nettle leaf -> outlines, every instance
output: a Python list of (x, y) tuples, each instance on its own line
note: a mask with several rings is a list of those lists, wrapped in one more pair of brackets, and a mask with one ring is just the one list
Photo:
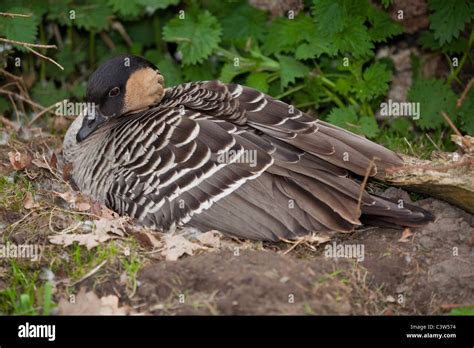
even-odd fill
[(277, 55), (280, 63), (281, 83), (281, 89), (284, 89), (290, 83), (294, 83), (296, 78), (304, 77), (311, 71), (308, 67), (295, 59), (287, 56)]
[(430, 20), (430, 27), (434, 32), (435, 38), (442, 44), (450, 42), (460, 34), (466, 24), (474, 18), (474, 4), (469, 0), (446, 1), (444, 0), (429, 0), (428, 4), (433, 13), (429, 16)]
[(270, 74), (265, 72), (261, 72), (257, 73), (252, 73), (247, 76), (246, 81), (246, 85), (250, 87), (258, 90), (264, 93), (267, 93), (269, 88), (268, 79), (268, 78)]
[(24, 42), (30, 43), (34, 42), (37, 35), (37, 30), (39, 23), (39, 18), (31, 11), (27, 8), (19, 7), (14, 7), (10, 8), (6, 11), (10, 13), (29, 14), (33, 15), (30, 17), (12, 17), (0, 16), (0, 31), (7, 39)]
[(355, 107), (351, 105), (350, 107), (338, 108), (333, 108), (327, 117), (327, 121), (335, 125), (352, 131), (357, 124), (357, 119), (358, 119)]
[(441, 111), (445, 111), (450, 117), (454, 117), (454, 112), (456, 100), (456, 96), (449, 86), (440, 80), (432, 79), (427, 80), (417, 79), (412, 86), (408, 94), (408, 99), (412, 102), (420, 103), (420, 119), (416, 121), (422, 129), (436, 129), (443, 125), (445, 122), (440, 113)]
[(199, 63), (209, 56), (219, 45), (221, 34), (221, 28), (219, 23), (215, 17), (206, 10), (198, 15), (192, 14), (186, 14), (184, 20), (177, 17), (169, 21), (163, 28), (163, 40), (170, 42), (174, 42), (178, 44), (178, 50), (183, 54), (183, 64), (187, 65)]
[(366, 26), (364, 25), (364, 21), (359, 17), (355, 17), (347, 20), (344, 29), (340, 32), (334, 34), (333, 39), (335, 45), (341, 53), (351, 53), (356, 58), (368, 56), (373, 54), (372, 50), (374, 46), (372, 42)]
[(252, 7), (246, 2), (240, 5), (236, 8), (229, 8), (229, 12), (224, 14), (217, 14), (219, 17), (223, 32), (223, 40), (246, 40), (250, 37), (260, 40), (264, 34), (266, 23), (266, 13)]
[(359, 119), (360, 131), (361, 133), (369, 138), (375, 138), (380, 132), (379, 126), (378, 125), (374, 117), (364, 116)]
[(474, 136), (474, 89), (471, 88), (461, 106), (457, 109), (457, 113), (461, 118), (462, 124), (461, 129), (469, 134), (469, 135)]
[(140, 12), (142, 8), (141, 4), (138, 1), (134, 0), (107, 0), (108, 4), (112, 7), (115, 12), (118, 13), (123, 16), (130, 17), (136, 17)]
[(379, 63), (375, 63), (365, 69), (362, 75), (362, 80), (356, 82), (353, 89), (356, 94), (360, 100), (369, 100), (376, 97), (384, 94), (387, 92), (392, 76), (392, 72), (387, 68), (385, 64)]
[(343, 2), (340, 0), (313, 0), (312, 12), (316, 22), (317, 22), (319, 28), (326, 34), (333, 34), (342, 31), (344, 27), (345, 19), (347, 14), (344, 8)]
[(304, 43), (299, 46), (296, 50), (295, 55), (296, 58), (301, 60), (308, 59), (319, 58), (323, 54), (327, 54), (330, 56), (336, 55), (338, 50), (334, 45), (332, 41), (330, 36), (326, 35), (321, 35), (315, 34), (315, 37), (308, 43)]
[(316, 29), (315, 24), (310, 17), (304, 15), (300, 15), (291, 20), (287, 17), (281, 17), (274, 20), (271, 25), (262, 47), (263, 52), (268, 55), (271, 54), (283, 52), (292, 52), (297, 48), (298, 44), (305, 40), (308, 42), (312, 42), (315, 38)]
[(369, 30), (369, 34), (372, 40), (376, 42), (385, 42), (389, 38), (404, 33), (404, 28), (399, 23), (393, 22), (389, 15), (385, 12), (378, 10), (371, 6), (368, 10), (367, 14), (370, 22), (372, 26)]
[(464, 52), (468, 47), (468, 42), (467, 38), (461, 36), (455, 40), (454, 40), (449, 43), (442, 45), (436, 40), (433, 32), (429, 31), (424, 31), (420, 36), (418, 42), (424, 49), (428, 49), (432, 51), (441, 51), (450, 55), (452, 54)]
[(69, 19), (73, 24), (79, 28), (82, 28), (88, 31), (99, 31), (107, 29), (109, 25), (108, 19), (113, 16), (113, 10), (108, 5), (108, 4), (102, 1), (90, 1), (89, 3), (79, 6), (75, 7), (71, 7), (70, 11), (74, 11), (75, 19)]

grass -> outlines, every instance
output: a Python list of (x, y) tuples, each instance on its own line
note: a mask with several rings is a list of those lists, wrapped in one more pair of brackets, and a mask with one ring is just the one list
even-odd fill
[(49, 315), (54, 305), (52, 297), (52, 285), (49, 281), (43, 282), (39, 281), (39, 270), (31, 270), (25, 266), (21, 266), (15, 259), (10, 262), (11, 268), (11, 273), (9, 279), (9, 286), (0, 291), (0, 313), (6, 315)]

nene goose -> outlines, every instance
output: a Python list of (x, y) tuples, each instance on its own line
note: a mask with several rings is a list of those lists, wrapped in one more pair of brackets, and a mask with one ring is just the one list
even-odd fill
[(217, 81), (191, 82), (168, 88), (164, 88), (164, 79), (157, 67), (143, 58), (130, 55), (121, 55), (106, 61), (91, 75), (87, 88), (88, 107), (72, 124), (66, 134), (63, 147), (65, 160), (72, 164), (72, 177), (81, 191), (120, 214), (134, 218), (143, 225), (165, 231), (186, 225), (205, 231), (213, 229), (241, 238), (275, 241), (281, 238), (292, 239), (317, 231), (352, 231), (362, 224), (390, 226), (419, 226), (432, 220), (430, 213), (407, 203), (403, 206), (362, 190), (360, 180), (368, 171), (371, 177), (382, 178), (387, 167), (403, 165), (401, 159), (393, 152), (360, 136), (309, 116), (297, 109), (258, 91), (238, 84), (228, 84)]

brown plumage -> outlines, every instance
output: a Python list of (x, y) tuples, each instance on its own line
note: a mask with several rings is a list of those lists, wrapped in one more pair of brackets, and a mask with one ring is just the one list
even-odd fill
[[(73, 178), (81, 190), (121, 214), (136, 218), (142, 224), (166, 231), (186, 224), (204, 231), (214, 229), (242, 238), (265, 240), (292, 239), (318, 230), (352, 231), (363, 223), (394, 226), (419, 226), (433, 219), (428, 212), (408, 204), (400, 208), (395, 202), (367, 193), (356, 179), (364, 176), (371, 165), (370, 176), (383, 179), (386, 168), (402, 165), (401, 159), (393, 152), (360, 136), (306, 115), (297, 109), (260, 92), (237, 84), (225, 84), (218, 81), (193, 82), (166, 89), (149, 86), (150, 96), (156, 102), (143, 111), (126, 109), (136, 92), (127, 89), (129, 79), (139, 72), (143, 81), (156, 81), (162, 84), (164, 80), (151, 63), (135, 56), (119, 56), (103, 64), (90, 79), (88, 87), (88, 101), (96, 104), (96, 111), (92, 116), (85, 113), (72, 124), (65, 138), (64, 149), (65, 158), (73, 164)], [(111, 96), (110, 90), (118, 86), (121, 94)], [(130, 65), (121, 64), (127, 58)], [(144, 73), (144, 69), (150, 73), (149, 78)]]

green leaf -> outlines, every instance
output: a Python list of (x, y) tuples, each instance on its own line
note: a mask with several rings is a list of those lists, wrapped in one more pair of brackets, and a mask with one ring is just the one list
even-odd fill
[(302, 41), (312, 42), (315, 38), (316, 30), (315, 24), (309, 16), (299, 15), (293, 19), (289, 19), (288, 17), (281, 17), (274, 20), (271, 25), (262, 47), (263, 52), (268, 55), (271, 54), (283, 52), (291, 52), (295, 50)]
[(174, 42), (178, 44), (178, 50), (183, 54), (183, 64), (188, 65), (202, 62), (206, 58), (217, 48), (220, 41), (221, 32), (221, 28), (216, 18), (207, 11), (203, 11), (199, 16), (186, 12), (184, 20), (177, 17), (169, 21), (163, 28), (163, 40), (170, 42)]
[(247, 3), (245, 2), (235, 8), (229, 8), (230, 12), (223, 14), (217, 14), (219, 17), (223, 32), (223, 39), (231, 41), (236, 40), (245, 41), (250, 37), (259, 40), (263, 38), (266, 22), (266, 14), (262, 11), (261, 11), (252, 7)]
[(267, 93), (269, 88), (268, 79), (268, 78), (270, 74), (265, 72), (261, 72), (257, 73), (252, 73), (248, 75), (246, 81), (246, 85), (250, 87), (258, 90), (264, 93)]
[(376, 42), (385, 42), (387, 39), (400, 34), (404, 32), (404, 29), (399, 23), (393, 22), (389, 15), (385, 12), (378, 10), (371, 6), (368, 10), (368, 18), (372, 26), (369, 30), (369, 34), (372, 40)]
[(365, 69), (362, 76), (362, 80), (356, 82), (353, 89), (356, 94), (360, 100), (369, 100), (381, 95), (387, 92), (392, 75), (391, 71), (386, 68), (385, 64), (379, 63), (375, 63)]
[(335, 33), (333, 39), (335, 45), (341, 53), (351, 53), (356, 58), (370, 56), (374, 47), (372, 43), (367, 29), (363, 23), (364, 21), (358, 17), (354, 17), (349, 19), (348, 19), (344, 28), (341, 32)]
[(364, 116), (362, 117), (361, 117), (359, 121), (359, 125), (361, 126), (361, 133), (369, 138), (375, 138), (380, 132), (379, 126), (378, 125), (374, 117)]
[(458, 115), (461, 117), (462, 124), (461, 129), (469, 134), (469, 135), (474, 136), (474, 89), (471, 88), (463, 102), (461, 106), (457, 110)]
[(445, 111), (450, 117), (454, 117), (454, 110), (456, 101), (456, 97), (450, 87), (440, 80), (432, 79), (427, 80), (417, 79), (413, 84), (408, 94), (408, 99), (412, 102), (416, 102), (420, 103), (420, 118), (418, 121), (419, 126), (423, 129), (436, 129), (443, 125), (445, 122), (440, 113), (441, 111)]
[(112, 7), (115, 12), (118, 13), (123, 16), (128, 17), (133, 17), (137, 16), (140, 12), (141, 10), (141, 6), (139, 2), (135, 0), (107, 0), (108, 4)]
[(314, 39), (308, 43), (304, 43), (299, 46), (296, 50), (295, 55), (296, 58), (302, 60), (306, 59), (319, 58), (322, 54), (326, 53), (330, 56), (337, 54), (337, 49), (332, 42), (329, 36), (315, 35)]
[(339, 0), (313, 0), (312, 12), (316, 22), (318, 23), (318, 28), (321, 28), (325, 34), (333, 34), (342, 31), (344, 27), (345, 18), (347, 14), (344, 8), (343, 2)]
[(352, 131), (357, 123), (357, 114), (353, 105), (349, 107), (339, 108), (333, 108), (327, 117), (327, 121), (335, 125)]
[(397, 117), (399, 118), (394, 119), (392, 123), (390, 125), (390, 129), (394, 132), (400, 134), (398, 135), (406, 136), (406, 135), (409, 131), (411, 126), (410, 122), (407, 118), (401, 117)]
[(457, 53), (462, 53), (467, 50), (468, 46), (468, 42), (467, 38), (461, 36), (455, 40), (454, 40), (449, 43), (442, 45), (436, 40), (433, 32), (429, 31), (424, 31), (420, 36), (418, 42), (423, 48), (428, 49), (432, 51), (441, 51), (450, 55)]
[(84, 5), (73, 7), (69, 10), (74, 11), (75, 19), (68, 17), (73, 24), (79, 28), (82, 28), (88, 31), (99, 31), (107, 29), (109, 27), (109, 23), (108, 19), (113, 16), (113, 10), (109, 7), (107, 3), (102, 1), (94, 0)]
[[(24, 42), (30, 43), (34, 42), (37, 35), (37, 28), (39, 24), (39, 18), (33, 13), (29, 9), (20, 7), (13, 7), (8, 9), (9, 10), (5, 12), (23, 14), (32, 14), (32, 17), (12, 17), (0, 16), (0, 28), (1, 36), (5, 36), (7, 39)], [(20, 47), (19, 45), (14, 47)]]
[(287, 56), (279, 55), (278, 57), (280, 64), (281, 72), (280, 70), (281, 76), (281, 88), (283, 89), (290, 83), (294, 83), (296, 78), (305, 76), (311, 71), (308, 67), (295, 59)]
[(441, 45), (450, 42), (460, 34), (466, 24), (467, 23), (474, 18), (474, 4), (469, 0), (446, 1), (444, 0), (429, 0), (428, 3), (430, 10), (434, 12), (429, 16), (430, 20), (430, 29), (434, 30), (434, 35)]

